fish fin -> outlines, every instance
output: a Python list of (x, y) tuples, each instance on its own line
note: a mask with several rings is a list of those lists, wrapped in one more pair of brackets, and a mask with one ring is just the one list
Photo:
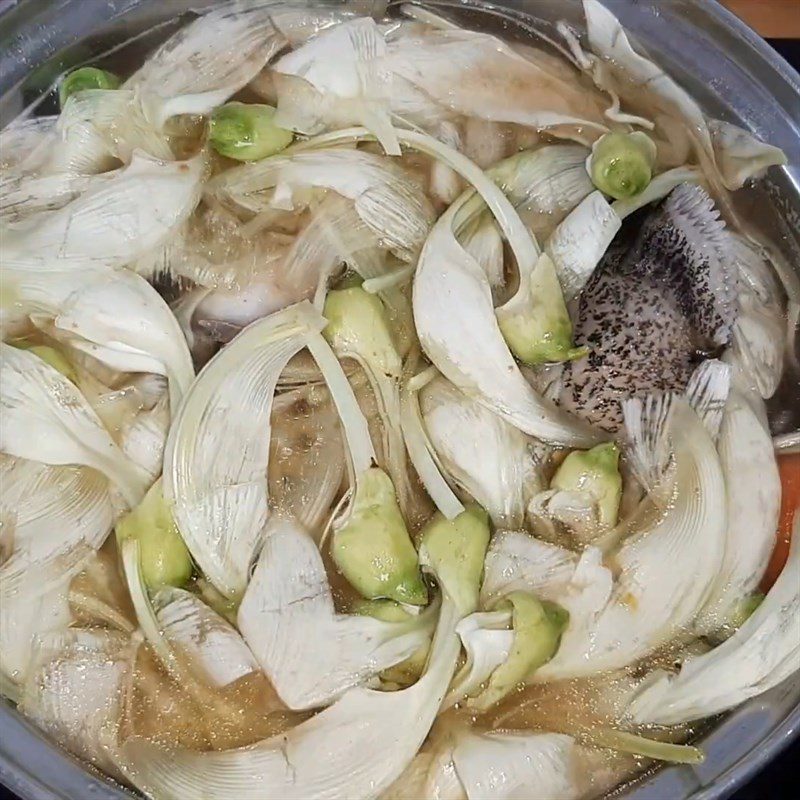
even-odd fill
[(722, 346), (728, 343), (736, 316), (737, 304), (738, 264), (735, 253), (735, 239), (728, 230), (712, 199), (703, 188), (695, 184), (681, 184), (668, 197), (663, 206), (663, 211), (679, 236), (672, 245), (682, 257), (672, 260), (673, 280), (678, 286), (680, 300), (693, 326), (699, 334)]
[(731, 381), (731, 367), (715, 358), (702, 362), (693, 373), (686, 390), (686, 397), (692, 407), (696, 412), (713, 439), (718, 435), (730, 389)]
[(626, 399), (622, 403), (623, 416), (628, 443), (628, 457), (631, 469), (636, 479), (649, 494), (653, 494), (662, 482), (671, 462), (671, 447), (667, 436), (670, 413), (676, 395), (667, 393), (659, 395), (652, 394), (642, 398), (638, 397)]
[(713, 439), (718, 435), (731, 384), (731, 368), (719, 360), (706, 360), (694, 371), (684, 396), (672, 393), (656, 394), (624, 400), (622, 406), (625, 428), (629, 446), (628, 457), (632, 473), (650, 495), (659, 489), (668, 473), (672, 460), (672, 446), (668, 434), (673, 408), (677, 402), (688, 403), (700, 418)]

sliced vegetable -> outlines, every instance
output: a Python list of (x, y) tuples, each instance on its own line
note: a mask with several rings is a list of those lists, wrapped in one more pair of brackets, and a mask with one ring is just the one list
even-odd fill
[[(434, 215), (431, 205), (406, 171), (390, 159), (358, 150), (328, 148), (324, 136), (305, 142), (297, 143), (287, 152), (253, 163), (247, 163), (221, 173), (210, 181), (206, 189), (228, 204), (241, 207), (254, 213), (269, 211), (277, 207), (298, 209), (308, 204), (313, 195), (308, 196), (311, 189), (328, 189), (351, 201), (357, 213), (357, 218), (373, 235), (368, 241), (392, 252), (405, 261), (415, 260), (433, 221)], [(341, 221), (331, 233), (346, 240), (355, 236), (352, 218), (344, 225)], [(341, 134), (345, 136), (352, 133), (352, 129)]]
[[(435, 225), (421, 255), (414, 281), (414, 313), (417, 330), (423, 349), (444, 376), (461, 389), (523, 431), (549, 442), (578, 445), (590, 443), (595, 435), (576, 420), (551, 406), (534, 392), (520, 372), (504, 339), (494, 311), (490, 286), (483, 270), (458, 244), (454, 232), (458, 226), (458, 214), (471, 196), (467, 194), (462, 196)], [(537, 258), (528, 234), (523, 230), (518, 241), (525, 242), (525, 263), (532, 266)], [(515, 212), (503, 210), (503, 218)]]
[(722, 562), (725, 537), (725, 485), (714, 442), (697, 415), (683, 399), (650, 400), (645, 404), (637, 400), (626, 401), (626, 414), (631, 421), (641, 416), (644, 441), (660, 442), (661, 455), (651, 454), (649, 461), (662, 464), (667, 440), (676, 469), (667, 472), (660, 489), (647, 502), (657, 502), (662, 510), (655, 516), (656, 522), (633, 532), (613, 555), (619, 573), (611, 593), (600, 606), (593, 585), (600, 594), (607, 593), (607, 577), (601, 569), (591, 576), (573, 578), (579, 584), (587, 580), (586, 591), (576, 597), (569, 591), (555, 598), (570, 612), (570, 622), (556, 656), (535, 673), (534, 680), (543, 681), (590, 674), (626, 666), (672, 638), (676, 632), (693, 620), (705, 601)]
[(420, 399), (425, 429), (437, 456), (447, 475), (468, 495), (486, 509), (496, 526), (514, 529), (522, 526), (528, 500), (541, 486), (541, 475), (531, 446), (524, 434), (496, 414), (462, 392), (442, 377), (437, 377), (420, 392)]
[[(0, 601), (0, 676), (2, 693), (17, 702), (19, 698), (20, 690), (31, 670), (31, 661), (37, 642), (51, 632), (59, 633), (67, 629), (74, 621), (68, 598), (69, 586), (74, 576), (67, 572), (59, 575), (46, 586), (42, 586), (31, 580), (24, 581), (16, 592), (4, 592)], [(85, 554), (86, 559), (92, 553), (89, 549)]]
[(607, 748), (621, 752), (677, 764), (701, 764), (705, 759), (705, 753), (699, 748), (692, 746), (659, 741), (616, 729), (600, 729), (581, 734), (581, 740), (593, 746)]
[[(583, 0), (590, 46), (597, 59), (584, 58), (584, 62), (597, 85), (626, 102), (644, 101), (652, 108), (652, 113), (668, 119), (679, 114), (683, 124), (676, 130), (672, 127), (670, 139), (682, 134), (697, 149), (703, 167), (708, 174), (718, 175), (727, 190), (739, 189), (745, 180), (760, 173), (768, 164), (785, 164), (785, 155), (777, 149), (768, 148), (750, 135), (731, 126), (709, 123), (697, 102), (657, 65), (634, 49), (624, 29), (614, 15), (597, 0)], [(754, 156), (744, 170), (739, 156), (743, 151)]]
[(535, 591), (548, 598), (555, 596), (571, 581), (578, 562), (578, 556), (570, 551), (542, 541), (528, 534), (517, 531), (500, 531), (493, 538), (486, 557), (484, 578), (481, 593), (481, 603), (485, 608), (511, 592), (519, 590)]
[[(74, 284), (72, 275), (67, 275), (63, 285), (67, 295), (63, 302), (56, 298), (48, 299), (36, 318), (43, 321), (52, 318), (52, 334), (74, 349), (93, 357), (119, 372), (139, 372), (166, 376), (169, 388), (169, 412), (174, 415), (194, 378), (193, 362), (179, 325), (167, 305), (155, 289), (143, 278), (128, 270), (104, 271), (84, 273)], [(42, 273), (42, 285), (57, 292), (63, 276)]]
[[(765, 411), (760, 397), (747, 398), (737, 390), (730, 394), (721, 425), (718, 444), (719, 455), (727, 488), (727, 526), (723, 561), (708, 598), (694, 626), (697, 631), (706, 634), (722, 631), (730, 632), (737, 621), (741, 623), (742, 605), (757, 587), (776, 544), (776, 531), (778, 527), (781, 484), (770, 434), (760, 417)], [(761, 405), (760, 415), (752, 404)]]
[(122, 713), (126, 683), (133, 668), (133, 660), (138, 643), (119, 633), (101, 629), (89, 630), (75, 629), (43, 636), (38, 643), (31, 673), (23, 690), (19, 707), (22, 712), (67, 749), (114, 776), (120, 776), (112, 754), (115, 748), (112, 736)]
[[(210, 686), (222, 688), (230, 685), (243, 677), (259, 670), (258, 663), (238, 632), (233, 626), (198, 597), (190, 592), (170, 586), (164, 586), (154, 593), (152, 602), (161, 632), (175, 649), (179, 649), (197, 671), (203, 676)], [(140, 558), (145, 559), (145, 554), (141, 553)]]
[[(556, 228), (546, 242), (545, 251), (554, 264), (564, 301), (569, 302), (575, 299), (587, 283), (621, 226), (621, 217), (598, 190), (586, 196)], [(563, 329), (563, 314), (558, 303), (561, 323)], [(567, 341), (571, 341), (571, 327)], [(551, 288), (550, 295), (555, 294)]]
[(393, 38), (388, 47), (387, 68), (394, 77), (391, 96), (392, 109), (421, 121), (450, 116), (451, 112), (490, 121), (515, 123), (539, 130), (550, 129), (557, 135), (586, 143), (606, 131), (599, 98), (575, 86), (539, 51), (529, 47), (523, 55), (503, 41), (487, 33), (468, 30), (429, 30), (410, 26)]
[(421, 482), (437, 509), (448, 519), (453, 519), (464, 511), (464, 506), (455, 494), (445, 478), (437, 461), (437, 455), (424, 424), (418, 396), (419, 390), (432, 380), (436, 373), (434, 369), (421, 373), (405, 382), (401, 394), (401, 426), (409, 457)]
[(330, 291), (326, 297), (323, 314), (329, 322), (323, 333), (339, 358), (351, 358), (357, 361), (366, 373), (378, 405), (386, 467), (399, 496), (401, 508), (406, 508), (410, 492), (405, 444), (400, 424), (400, 380), (402, 369), (402, 361), (394, 343), (385, 308), (378, 297), (366, 291), (360, 286)]
[(508, 660), (514, 644), (514, 632), (511, 628), (511, 611), (476, 612), (461, 620), (456, 630), (461, 640), (466, 657), (464, 664), (454, 678), (442, 707), (443, 711), (455, 704), (480, 694), (486, 687), (493, 672)]
[(56, 370), (73, 383), (77, 384), (78, 381), (75, 369), (66, 357), (64, 353), (57, 349), (48, 345), (34, 344), (25, 340), (10, 341), (9, 343), (13, 346), (19, 349), (27, 350), (36, 355)]
[(632, 701), (629, 712), (636, 721), (663, 724), (677, 724), (721, 713), (779, 684), (797, 670), (800, 653), (800, 640), (797, 635), (796, 622), (800, 607), (800, 513), (794, 513), (793, 540), (786, 565), (763, 601), (736, 633), (720, 645), (704, 655), (686, 658), (676, 676), (659, 671), (650, 675)]
[(483, 733), (465, 733), (459, 737), (453, 751), (453, 759), (458, 777), (463, 785), (468, 800), (511, 800), (522, 797), (559, 798), (563, 800), (576, 800), (585, 793), (589, 778), (587, 769), (581, 762), (580, 751), (572, 737), (554, 733), (493, 732)]
[(800, 453), (787, 453), (778, 456), (777, 463), (781, 485), (781, 501), (776, 543), (771, 555), (769, 562), (760, 584), (763, 591), (767, 591), (775, 584), (787, 561), (792, 540), (792, 528), (793, 520), (800, 506)]
[(0, 419), (0, 450), (10, 455), (54, 465), (76, 464), (94, 468), (106, 476), (120, 491), (131, 508), (144, 496), (148, 482), (147, 477), (119, 448), (104, 427), (97, 415), (73, 383), (35, 354), (3, 344), (0, 371), (3, 389)]
[(156, 128), (161, 129), (171, 117), (182, 114), (199, 115), (207, 114), (227, 100), (254, 78), (285, 45), (286, 41), (273, 24), (274, 9), (268, 4), (225, 3), (206, 12), (171, 36), (124, 84), (124, 88), (134, 90), (139, 94), (147, 117)]
[(391, 75), (384, 64), (388, 48), (378, 24), (371, 17), (359, 17), (344, 22), (320, 33), (302, 46), (281, 58), (275, 65), (279, 124), (301, 133), (310, 134), (320, 133), (335, 121), (335, 127), (356, 124), (364, 125), (374, 133), (388, 155), (400, 155), (400, 148), (390, 117)]
[(47, 272), (62, 270), (83, 270), (91, 266), (119, 267), (127, 264), (164, 241), (191, 213), (199, 201), (205, 163), (202, 154), (185, 161), (163, 161), (140, 152), (135, 155), (129, 166), (115, 173), (112, 179), (101, 182), (58, 210), (30, 216), (4, 232), (2, 246), (5, 268), (12, 270), (41, 270)]
[(243, 595), (254, 556), (263, 542), (263, 530), (268, 514), (267, 466), (269, 461), (271, 404), (280, 373), (291, 358), (307, 344), (311, 333), (322, 330), (326, 321), (307, 302), (280, 311), (250, 326), (213, 358), (193, 384), (171, 427), (164, 457), (164, 495), (194, 561), (219, 591), (231, 599)]
[(0, 559), (0, 598), (9, 599), (27, 594), (27, 583), (41, 595), (78, 571), (89, 555), (101, 547), (111, 529), (114, 514), (106, 480), (94, 470), (71, 466), (50, 466), (38, 462), (4, 456), (0, 464), (0, 480), (2, 484), (2, 500), (0, 504), (0, 533), (7, 544)]

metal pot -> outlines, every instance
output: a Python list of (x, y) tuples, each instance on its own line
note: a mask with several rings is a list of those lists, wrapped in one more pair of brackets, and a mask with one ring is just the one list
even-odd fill
[[(773, 172), (760, 190), (748, 192), (746, 213), (783, 249), (791, 264), (800, 262), (800, 78), (766, 43), (714, 0), (603, 0), (653, 58), (689, 90), (709, 114), (742, 125), (787, 152), (790, 166)], [(183, 12), (214, 4), (212, 0), (7, 0), (0, 2), (0, 125), (5, 125), (38, 97), (44, 114), (55, 110), (47, 92), (61, 71), (88, 61), (105, 65), (134, 64), (184, 22)], [(710, 728), (701, 741), (708, 757), (703, 765), (666, 767), (640, 779), (623, 792), (631, 800), (722, 800), (776, 756), (800, 731), (800, 673), (768, 693), (751, 700)], [(3, 700), (0, 704), (0, 782), (26, 800), (111, 800), (134, 796), (92, 770), (51, 742)], [(583, 26), (580, 0), (427, 0), (468, 27), (488, 29), (519, 41), (530, 39), (532, 29), (554, 31), (554, 22), (565, 18), (577, 28)], [(386, 0), (305, 0), (310, 4), (348, 4), (365, 13), (386, 7)], [(140, 38), (112, 53), (114, 47), (136, 35)]]

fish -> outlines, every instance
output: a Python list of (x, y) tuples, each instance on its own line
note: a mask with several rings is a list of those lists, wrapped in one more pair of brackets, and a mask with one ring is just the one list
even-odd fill
[(599, 428), (613, 434), (623, 426), (622, 400), (666, 392), (684, 393), (694, 370), (704, 359), (718, 357), (730, 341), (738, 312), (737, 293), (738, 272), (733, 239), (710, 196), (698, 185), (682, 184), (657, 206), (647, 208), (627, 220), (578, 299), (574, 331), (576, 347), (589, 347), (588, 357), (567, 364), (563, 374), (559, 405)]

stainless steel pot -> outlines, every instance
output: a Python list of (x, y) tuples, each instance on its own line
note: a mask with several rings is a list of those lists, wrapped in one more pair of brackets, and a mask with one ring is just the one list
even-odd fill
[[(710, 114), (742, 125), (788, 153), (789, 166), (773, 173), (764, 188), (748, 194), (747, 214), (754, 215), (766, 234), (781, 245), (792, 264), (800, 263), (800, 78), (766, 43), (714, 0), (603, 0), (651, 55), (690, 91)], [(133, 63), (181, 24), (184, 11), (214, 4), (212, 0), (0, 0), (0, 125), (8, 124), (24, 107), (45, 92), (61, 71), (87, 61), (113, 66), (123, 60)], [(722, 800), (771, 760), (800, 732), (800, 674), (770, 692), (747, 703), (712, 728), (702, 741), (708, 756), (703, 765), (664, 768), (630, 786), (623, 794), (631, 800)], [(0, 782), (26, 800), (113, 800), (133, 795), (94, 772), (53, 744), (4, 701), (0, 705)], [(431, 0), (427, 3), (475, 28), (486, 28), (523, 41), (535, 30), (553, 31), (555, 20), (566, 19), (578, 28), (583, 26), (580, 0)], [(386, 6), (385, 0), (349, 0), (361, 12)], [(106, 51), (154, 26), (158, 26), (120, 51)], [(308, 0), (309, 4), (343, 4), (348, 0)]]

